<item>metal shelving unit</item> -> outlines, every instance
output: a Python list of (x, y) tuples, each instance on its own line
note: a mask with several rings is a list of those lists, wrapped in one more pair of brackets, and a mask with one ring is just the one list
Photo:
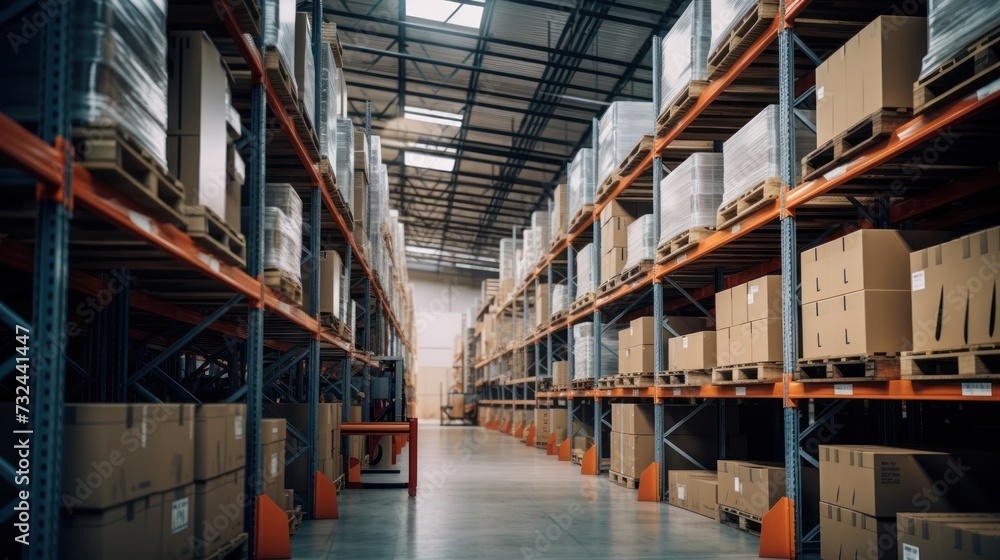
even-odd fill
[[(88, 394), (99, 403), (128, 401), (239, 402), (247, 403), (247, 495), (261, 495), (260, 430), (264, 400), (274, 398), (311, 404), (305, 456), (311, 471), (317, 471), (317, 406), (322, 394), (349, 404), (358, 392), (351, 384), (352, 375), (363, 375), (365, 412), (369, 407), (368, 380), (381, 363), (398, 362), (413, 351), (381, 281), (360, 250), (289, 116), (264, 72), (261, 38), (245, 35), (240, 23), (245, 4), (222, 2), (201, 7), (206, 30), (223, 50), (240, 54), (228, 61), (237, 82), (233, 99), (250, 109), (243, 111), (249, 215), (246, 271), (210, 256), (184, 231), (152, 216), (133, 201), (74, 162), (67, 105), (69, 98), (69, 10), (59, 10), (46, 28), (41, 68), (42, 114), (38, 135), (0, 113), (0, 158), (37, 181), (32, 225), (34, 247), (13, 237), (3, 240), (0, 262), (11, 269), (31, 274), (31, 323), (0, 301), (4, 323), (30, 325), (33, 357), (31, 379), (33, 440), (31, 558), (55, 558), (58, 550), (63, 409), (68, 370), (73, 369), (102, 390)], [(352, 341), (319, 322), (319, 266), (305, 267), (312, 291), (303, 308), (271, 291), (263, 282), (263, 223), (265, 179), (272, 165), (268, 147), (277, 144), (295, 153), (308, 226), (304, 263), (317, 260), (323, 248), (343, 252), (352, 298), (364, 298), (358, 321), (365, 326)], [(113, 285), (107, 274), (89, 271), (94, 268), (121, 269), (124, 279), (105, 312), (116, 316), (98, 321), (103, 334), (85, 342), (92, 364), (114, 364), (101, 373), (66, 355), (67, 346), (82, 344), (65, 338), (70, 294), (97, 296)], [(95, 267), (71, 260), (74, 223), (99, 226), (106, 237), (126, 244), (140, 256), (112, 266)], [(245, 503), (246, 528), (253, 549), (255, 504), (252, 498)], [(313, 59), (321, 61), (321, 25), (313, 25)], [(322, 4), (316, 0), (310, 7), (315, 22), (322, 21)], [(320, 371), (324, 363), (341, 378), (335, 384)], [(396, 382), (395, 418), (400, 416), (401, 379)], [(201, 386), (196, 378), (211, 369), (213, 380)], [(269, 25), (266, 0), (262, 0), (262, 27)], [(196, 368), (187, 355), (201, 356), (205, 363)], [(313, 491), (301, 497), (310, 512)], [(320, 92), (320, 64), (313, 77)], [(281, 129), (271, 139), (268, 123)], [(343, 406), (343, 421), (349, 420), (350, 406)], [(317, 96), (317, 115), (326, 101)]]

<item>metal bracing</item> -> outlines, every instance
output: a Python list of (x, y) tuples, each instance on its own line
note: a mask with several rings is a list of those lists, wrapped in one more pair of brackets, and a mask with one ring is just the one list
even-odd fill
[[(667, 487), (665, 452), (663, 445), (664, 421), (663, 403), (654, 405), (654, 460), (658, 465), (657, 476), (658, 500), (666, 500)], [(653, 114), (649, 116), (655, 124), (659, 113), (662, 73), (661, 46), (662, 40), (658, 35), (651, 38), (653, 63)], [(661, 154), (654, 150), (653, 157), (653, 217), (655, 238), (659, 239), (661, 228), (661, 204), (659, 187), (662, 177)], [(659, 326), (663, 324), (663, 284), (659, 281), (654, 279), (653, 291), (654, 325)], [(654, 374), (664, 370), (664, 352), (662, 336), (654, 336)]]
[(707, 468), (669, 439), (670, 435), (680, 428), (707, 407), (713, 404), (710, 400), (703, 400), (700, 404), (679, 421), (675, 423), (663, 432), (659, 439), (658, 443), (662, 443), (668, 445), (676, 452), (700, 469), (707, 470)]

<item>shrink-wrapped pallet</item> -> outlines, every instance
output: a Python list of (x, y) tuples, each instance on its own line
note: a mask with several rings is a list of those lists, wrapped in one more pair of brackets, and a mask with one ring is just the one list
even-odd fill
[(576, 253), (576, 266), (575, 270), (576, 274), (576, 296), (580, 297), (594, 291), (593, 264), (593, 255), (592, 244), (587, 244)]
[(1000, 3), (995, 0), (928, 0), (928, 50), (922, 61), (920, 79), (927, 77), (949, 60), (961, 56), (969, 45), (1000, 26)]
[[(354, 162), (355, 153), (353, 124), (351, 119), (335, 119), (336, 127), (336, 166), (337, 188), (348, 207), (353, 208), (354, 198)], [(361, 216), (354, 216), (357, 220)], [(364, 227), (365, 223), (360, 225)]]
[(288, 73), (292, 88), (297, 90), (297, 86), (293, 72), (295, 67), (296, 11), (296, 0), (269, 0), (265, 5), (266, 15), (264, 19), (270, 23), (262, 31), (262, 38), (265, 48), (275, 48)]
[(574, 159), (569, 164), (567, 174), (568, 196), (567, 227), (571, 225), (572, 220), (585, 204), (593, 204), (595, 192), (595, 177), (593, 155), (593, 150), (589, 148), (581, 148)]
[(598, 163), (597, 185), (602, 184), (616, 169), (639, 139), (643, 136), (653, 134), (655, 117), (651, 102), (615, 101), (605, 112), (599, 122)]
[(660, 186), (661, 233), (657, 245), (661, 245), (670, 241), (676, 236), (693, 228), (715, 228), (717, 221), (717, 211), (722, 202), (723, 188), (723, 154), (713, 153), (698, 153), (689, 157), (662, 180)]
[(616, 374), (618, 362), (618, 340), (617, 331), (610, 329), (604, 330), (601, 336), (601, 355), (600, 364), (595, 363), (595, 341), (594, 324), (590, 322), (584, 322), (573, 326), (574, 344), (573, 352), (574, 364), (573, 380), (595, 378), (596, 368), (599, 365), (602, 377)]
[(513, 280), (515, 277), (517, 264), (516, 253), (520, 248), (520, 243), (510, 238), (505, 238), (500, 241), (499, 249), (500, 253), (500, 281)]
[(643, 261), (653, 261), (656, 244), (654, 216), (650, 213), (639, 217), (627, 228), (627, 257), (623, 270), (629, 269), (639, 264)]
[(549, 212), (540, 210), (532, 213), (531, 222), (532, 228), (535, 232), (534, 236), (535, 250), (536, 255), (540, 258), (547, 253), (551, 241), (550, 234)]
[(711, 40), (709, 53), (714, 53), (728, 37), (730, 33), (757, 4), (758, 0), (711, 0)]
[(685, 92), (691, 80), (707, 80), (707, 61), (712, 28), (711, 8), (713, 3), (709, 0), (693, 0), (684, 11), (661, 42), (661, 60), (662, 68), (659, 113), (671, 106), (681, 93)]
[(552, 300), (550, 303), (551, 316), (568, 309), (568, 296), (567, 287), (563, 284), (554, 284), (552, 287)]

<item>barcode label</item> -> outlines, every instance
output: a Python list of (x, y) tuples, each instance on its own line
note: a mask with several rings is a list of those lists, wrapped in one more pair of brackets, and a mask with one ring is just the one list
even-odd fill
[(746, 396), (747, 392), (746, 387), (736, 387), (735, 390), (735, 395), (738, 396)]
[(853, 396), (853, 384), (834, 384), (834, 394), (841, 396)]
[(987, 397), (992, 396), (992, 383), (962, 383), (962, 396)]

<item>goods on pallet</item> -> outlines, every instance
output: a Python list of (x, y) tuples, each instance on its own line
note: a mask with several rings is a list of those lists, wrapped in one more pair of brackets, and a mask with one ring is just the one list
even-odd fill
[(615, 171), (617, 167), (626, 157), (635, 144), (643, 135), (653, 135), (653, 108), (650, 102), (614, 101), (599, 120), (598, 159), (598, 171), (595, 184), (600, 185)]
[(548, 211), (539, 211), (532, 212), (531, 219), (532, 230), (534, 231), (534, 252), (536, 256), (535, 261), (546, 255), (551, 242), (550, 231), (550, 215)]
[(715, 298), (717, 343), (716, 362), (720, 367), (753, 363), (776, 362), (782, 361), (782, 304), (780, 275), (768, 275), (717, 293)]
[[(320, 143), (320, 156), (336, 161), (338, 155), (337, 144), (338, 140), (337, 129), (338, 113), (336, 105), (337, 100), (341, 94), (342, 85), (338, 80), (333, 54), (328, 46), (324, 46), (321, 50), (320, 66), (321, 70), (320, 86), (321, 106), (321, 115), (317, 115), (317, 136)], [(337, 161), (336, 167), (338, 188), (343, 177), (339, 174), (341, 165), (351, 164), (348, 168), (353, 175), (353, 135), (351, 135), (352, 143), (349, 156), (345, 162)]]
[(262, 29), (262, 39), (265, 49), (273, 48), (277, 51), (279, 58), (284, 65), (292, 89), (297, 90), (294, 71), (295, 65), (296, 41), (296, 8), (294, 0), (277, 0), (265, 3), (265, 20), (271, 24)]
[[(345, 300), (348, 296), (344, 279), (345, 272), (342, 258), (338, 251), (320, 251), (319, 313), (325, 315), (331, 315), (340, 320), (344, 320), (346, 309)], [(303, 290), (303, 301), (305, 305), (309, 305), (311, 294), (311, 283), (306, 281)]]
[(287, 427), (285, 418), (263, 418), (261, 422), (261, 464), (259, 468), (262, 475), (263, 495), (267, 496), (277, 504), (282, 502), (285, 485), (285, 442), (287, 434)]
[(627, 258), (623, 270), (629, 269), (645, 261), (652, 261), (654, 257), (656, 241), (654, 228), (655, 224), (652, 213), (640, 217), (627, 227)]
[(553, 241), (568, 230), (568, 221), (570, 217), (569, 212), (568, 186), (565, 184), (558, 184), (553, 191), (553, 195), (550, 200), (549, 213), (549, 233)]
[(906, 560), (984, 560), (990, 558), (1000, 558), (1000, 513), (907, 513), (901, 512), (896, 515), (895, 522), (901, 559)]
[(897, 529), (894, 517), (881, 519), (830, 504), (821, 502), (820, 506), (821, 558), (853, 558), (869, 560), (897, 560)]
[(568, 310), (568, 296), (567, 287), (563, 284), (556, 284), (552, 286), (552, 292), (551, 311), (550, 316), (554, 315), (562, 311)]
[(652, 209), (652, 204), (648, 202), (624, 202), (613, 200), (601, 211), (600, 219), (601, 249), (601, 270), (600, 279), (602, 283), (607, 281), (616, 276), (624, 270), (627, 259), (628, 243), (628, 228), (641, 216), (649, 213)]
[(481, 290), (480, 301), (485, 302), (489, 301), (491, 297), (495, 296), (499, 288), (500, 281), (497, 279), (486, 279), (481, 282)]
[(547, 323), (550, 316), (549, 297), (549, 284), (538, 283), (535, 289), (535, 305), (533, 309), (534, 313), (534, 327), (537, 328)]
[(522, 231), (521, 254), (518, 263), (515, 285), (519, 285), (524, 282), (529, 272), (537, 261), (537, 255), (535, 254), (534, 231), (532, 228), (526, 228)]
[(589, 148), (581, 148), (568, 166), (567, 175), (568, 202), (567, 209), (567, 227), (571, 226), (574, 218), (585, 206), (593, 204), (596, 189), (595, 182), (594, 157), (593, 150)]
[(552, 364), (552, 385), (556, 387), (567, 387), (569, 384), (568, 370), (569, 372), (569, 361), (554, 361)]
[(499, 259), (500, 277), (501, 284), (499, 294), (501, 300), (505, 299), (513, 289), (517, 265), (517, 252), (520, 248), (521, 241), (509, 238), (505, 238), (500, 240), (499, 249), (500, 255)]
[(598, 366), (602, 377), (616, 374), (618, 347), (617, 333), (609, 329), (601, 332), (601, 359), (599, 364), (595, 364), (594, 356), (595, 344), (594, 324), (590, 322), (584, 322), (573, 325), (574, 345), (574, 365), (573, 380), (595, 378), (595, 371)]
[(245, 485), (245, 466), (241, 464), (239, 468), (205, 481), (199, 481), (195, 483), (193, 499), (194, 509), (192, 520), (194, 535), (191, 542), (195, 559), (212, 558), (220, 549), (236, 540), (243, 533)]
[(668, 502), (672, 505), (714, 519), (718, 520), (718, 475), (716, 471), (696, 470), (678, 470), (670, 469), (668, 473)]
[(703, 331), (668, 339), (668, 364), (667, 369), (671, 371), (696, 370), (710, 369), (716, 366), (716, 331)]
[(927, 53), (922, 62), (919, 79), (926, 78), (952, 58), (960, 55), (969, 46), (996, 29), (1000, 20), (1000, 4), (991, 0), (936, 0), (928, 4), (928, 34)]
[(714, 53), (728, 38), (731, 32), (756, 6), (759, 0), (711, 0), (711, 39), (709, 52)]
[(72, 49), (69, 54), (73, 68), (69, 110), (72, 123), (84, 125), (112, 125), (124, 130), (163, 167), (167, 167), (166, 144), (167, 100), (167, 65), (166, 2), (162, 0), (125, 1), (119, 0), (91, 0), (74, 3), (71, 19)]
[[(317, 414), (317, 449), (318, 467), (322, 472), (325, 466), (332, 471), (334, 461), (338, 456), (340, 449), (340, 425), (342, 417), (342, 403), (319, 403)], [(304, 404), (267, 404), (264, 409), (264, 416), (284, 419), (288, 425), (303, 434), (309, 434), (309, 407)], [(282, 488), (290, 488), (303, 495), (307, 492), (313, 473), (308, 467), (305, 452), (285, 467), (284, 480)], [(289, 438), (285, 445), (287, 454), (295, 455), (303, 448), (304, 443), (295, 438)], [(333, 472), (325, 473), (332, 478)]]
[(992, 228), (914, 252), (910, 254), (912, 337), (914, 351), (957, 350), (974, 346), (1000, 342), (1000, 319), (995, 312), (995, 303), (1000, 295), (996, 279), (998, 269), (990, 264), (1000, 259), (1000, 228)]
[(300, 263), (302, 236), (302, 201), (291, 185), (282, 183), (268, 183), (265, 188), (264, 236), (264, 268), (276, 270), (288, 276), (301, 288), (301, 274)]
[(688, 88), (691, 81), (707, 79), (707, 62), (712, 31), (712, 2), (708, 0), (693, 0), (683, 12), (664, 37), (661, 44), (661, 76), (660, 105), (656, 112), (661, 113), (672, 105)]
[(875, 353), (896, 353), (911, 349), (910, 281), (908, 277), (910, 252), (932, 245), (950, 237), (948, 233), (881, 230), (861, 230), (801, 253), (803, 359), (871, 355)]
[(316, 86), (314, 76), (316, 62), (313, 55), (310, 14), (302, 12), (296, 12), (295, 29), (294, 74), (297, 87), (299, 109), (306, 121), (308, 127), (315, 130)]
[(593, 244), (588, 243), (576, 253), (576, 295), (579, 297), (594, 291), (596, 287), (594, 284), (593, 271)]
[(544, 443), (551, 432), (556, 434), (555, 441), (558, 446), (567, 436), (567, 425), (568, 411), (564, 406), (563, 408), (536, 408), (534, 412), (535, 434), (536, 442)]
[(185, 204), (206, 207), (222, 219), (227, 219), (228, 197), (234, 197), (239, 208), (240, 190), (227, 191), (226, 149), (227, 145), (227, 114), (226, 95), (229, 79), (220, 54), (209, 38), (202, 32), (171, 32), (169, 39), (169, 63), (167, 139), (166, 150), (168, 169), (185, 184)]
[[(224, 545), (234, 540), (242, 532), (244, 481), (246, 443), (244, 439), (246, 428), (245, 404), (203, 404), (197, 406), (195, 413), (194, 477), (195, 481), (193, 515), (194, 537), (192, 541), (195, 558), (207, 558)], [(228, 523), (215, 523), (220, 512), (225, 512)]]
[(657, 245), (661, 246), (669, 242), (681, 233), (699, 228), (714, 228), (716, 224), (716, 214), (722, 202), (723, 192), (723, 167), (724, 155), (716, 153), (698, 153), (689, 157), (662, 180), (660, 184), (660, 216), (661, 232)]
[(760, 463), (729, 460), (719, 460), (717, 464), (718, 480), (718, 502), (720, 507), (724, 506), (756, 518), (758, 522), (785, 493), (785, 471), (783, 467)]
[[(758, 187), (772, 187), (777, 188), (781, 186), (780, 127), (780, 111), (778, 105), (769, 105), (724, 143), (723, 151), (724, 167), (724, 186), (722, 207)], [(816, 134), (800, 119), (795, 117), (795, 153), (807, 154), (816, 148)], [(805, 117), (814, 120), (815, 116), (813, 111), (801, 110)], [(799, 169), (795, 178), (797, 183), (802, 175)]]
[(367, 217), (367, 185), (356, 185), (354, 171), (355, 165), (356, 147), (354, 143), (354, 135), (353, 124), (350, 119), (334, 118), (335, 128), (331, 128), (331, 136), (335, 136), (336, 171), (337, 187), (346, 204), (351, 208), (356, 227), (364, 227)]

